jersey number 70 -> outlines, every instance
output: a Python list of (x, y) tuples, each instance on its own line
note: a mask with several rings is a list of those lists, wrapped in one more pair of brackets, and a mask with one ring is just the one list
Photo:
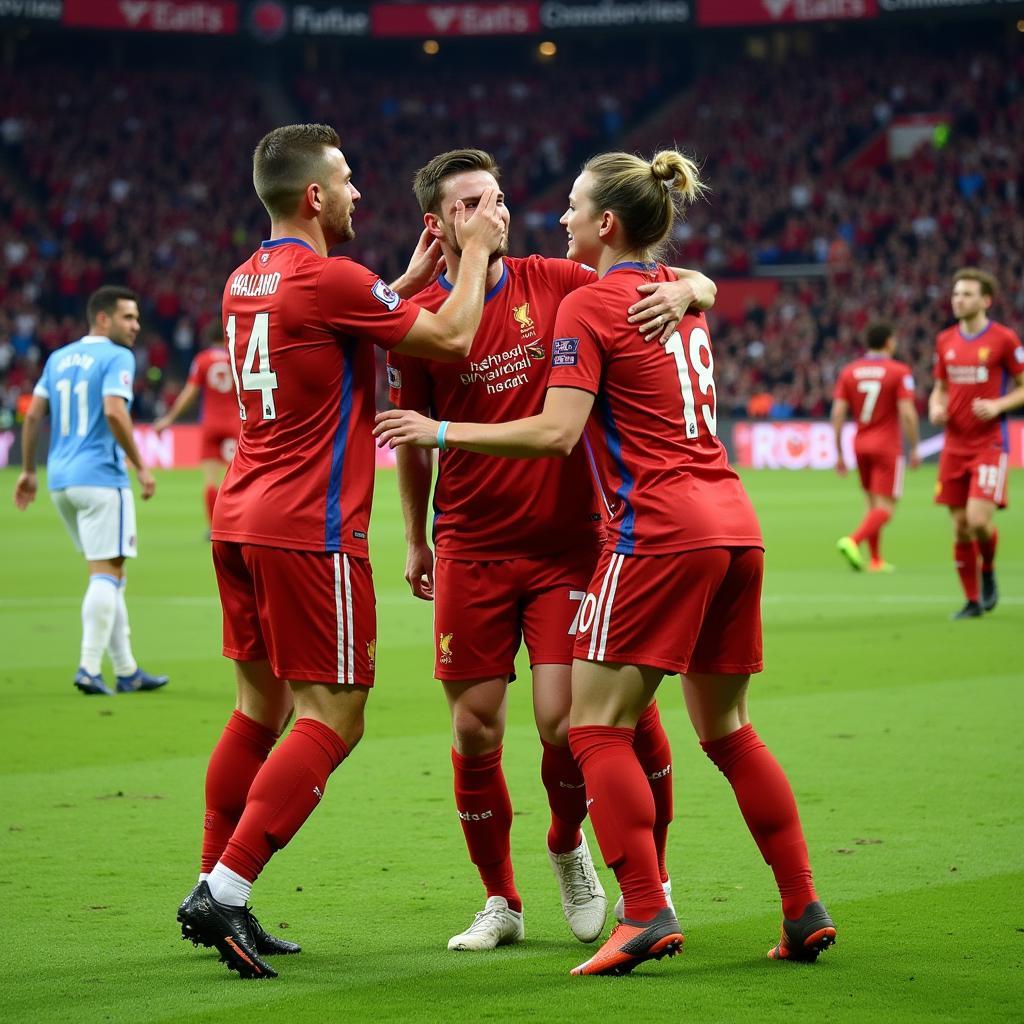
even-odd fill
[[(225, 325), (228, 344), (229, 362), (238, 400), (240, 417), (243, 421), (248, 418), (242, 399), (242, 391), (260, 391), (262, 419), (276, 419), (277, 415), (274, 393), (278, 386), (277, 374), (271, 369), (269, 346), (269, 313), (262, 312), (254, 315), (253, 324), (242, 365), (241, 382), (236, 369), (235, 353), (236, 333), (236, 315), (230, 315)], [(259, 368), (255, 372), (253, 368), (258, 354)]]

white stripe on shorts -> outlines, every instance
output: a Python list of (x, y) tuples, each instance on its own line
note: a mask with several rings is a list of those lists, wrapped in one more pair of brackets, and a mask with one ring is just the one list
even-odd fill
[(1001, 503), (1004, 498), (1004, 491), (1006, 482), (1008, 458), (1005, 452), (1000, 455), (998, 471), (997, 484), (995, 490), (994, 499), (997, 504)]
[(339, 553), (333, 553), (334, 573), (334, 589), (336, 613), (337, 659), (337, 681), (340, 686), (345, 682), (345, 666), (344, 662), (345, 646), (345, 633), (344, 626), (345, 620), (341, 584), (341, 565)]
[(591, 634), (591, 639), (587, 657), (590, 661), (594, 659), (598, 642), (599, 631), (599, 623), (601, 619), (604, 602), (609, 582), (617, 556), (613, 555), (605, 572), (596, 605)]
[(892, 498), (897, 499), (902, 497), (904, 484), (905, 468), (905, 458), (901, 456), (896, 459), (896, 467)]
[(601, 631), (600, 644), (596, 657), (596, 661), (603, 661), (605, 656), (606, 644), (609, 627), (619, 575), (624, 559), (623, 555), (619, 554), (614, 565), (614, 569), (608, 594)]
[(342, 555), (344, 571), (346, 618), (347, 646), (347, 676), (346, 681), (347, 685), (354, 685), (354, 641), (352, 595), (350, 579), (350, 565), (347, 555)]

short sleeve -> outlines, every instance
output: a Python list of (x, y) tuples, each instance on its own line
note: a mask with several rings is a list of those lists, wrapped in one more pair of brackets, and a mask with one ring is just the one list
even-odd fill
[(135, 356), (128, 348), (118, 347), (105, 367), (102, 385), (102, 395), (107, 396), (115, 396), (120, 397), (130, 402), (134, 395), (133, 386), (135, 373)]
[(203, 373), (201, 363), (201, 356), (197, 355), (191, 362), (186, 383), (195, 387), (201, 386)]
[(585, 303), (578, 300), (578, 295), (564, 301), (559, 308), (555, 323), (548, 387), (573, 387), (598, 395), (606, 354), (598, 333), (592, 325), (596, 320), (590, 316)]
[(933, 360), (933, 375), (936, 380), (946, 380), (947, 376), (946, 369), (941, 350), (941, 341), (936, 343), (936, 348)]
[(48, 358), (41, 375), (33, 390), (34, 395), (49, 401), (50, 397), (50, 392), (49, 373), (51, 364), (51, 360)]
[(390, 351), (387, 358), (387, 372), (390, 402), (399, 409), (418, 410), (430, 408), (432, 403), (432, 391), (430, 375), (427, 364), (424, 360), (409, 356), (402, 356)]
[(1003, 365), (1006, 370), (1015, 378), (1024, 372), (1024, 345), (1014, 332), (1008, 331), (1006, 336)]
[(420, 312), (420, 307), (403, 299), (375, 274), (358, 263), (342, 257), (327, 260), (317, 282), (316, 294), (320, 312), (328, 327), (341, 333), (374, 343), (386, 349), (392, 348), (403, 340)]
[(900, 364), (898, 368), (899, 380), (897, 395), (898, 400), (908, 399), (913, 400), (915, 396), (916, 387), (914, 378), (910, 367), (905, 364)]
[(836, 380), (833, 392), (833, 401), (840, 400), (849, 402), (848, 387), (848, 375), (845, 369), (839, 374)]

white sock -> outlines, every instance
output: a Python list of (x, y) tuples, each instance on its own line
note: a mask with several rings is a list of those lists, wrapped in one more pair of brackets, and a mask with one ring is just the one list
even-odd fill
[(83, 628), (80, 663), (91, 676), (100, 674), (103, 654), (109, 644), (116, 614), (118, 593), (118, 580), (109, 574), (92, 574), (83, 600), (81, 612)]
[(117, 594), (116, 613), (109, 643), (107, 648), (117, 676), (125, 677), (134, 675), (138, 667), (132, 651), (130, 640), (131, 632), (125, 598), (126, 577), (122, 577)]
[(209, 872), (200, 872), (198, 878), (198, 883), (202, 883), (204, 881), (208, 881), (210, 874)]
[(249, 901), (253, 884), (218, 861), (207, 880), (213, 897), (217, 902), (230, 906), (241, 906)]

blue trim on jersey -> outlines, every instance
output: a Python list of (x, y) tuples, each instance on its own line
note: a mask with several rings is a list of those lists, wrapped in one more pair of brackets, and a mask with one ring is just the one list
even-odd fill
[[(485, 294), (484, 301), (486, 303), (490, 301), (506, 284), (508, 277), (508, 267), (503, 260), (501, 277), (494, 287)], [(437, 282), (445, 291), (453, 291), (454, 286), (443, 274), (438, 277)]]
[(606, 271), (606, 274), (625, 269), (638, 270), (646, 272), (654, 272), (657, 268), (657, 262), (629, 261), (624, 261), (619, 263), (615, 264)]
[(990, 328), (995, 321), (989, 320), (988, 324), (977, 333), (973, 335), (968, 335), (963, 332), (962, 326), (958, 323), (958, 331), (962, 340), (966, 342), (973, 342), (982, 337)]
[(339, 407), (339, 420), (333, 441), (331, 466), (328, 484), (325, 523), (325, 551), (336, 552), (341, 548), (342, 516), (340, 499), (345, 456), (352, 408), (354, 369), (353, 364), (356, 342), (350, 339), (343, 343), (344, 366)]
[(275, 248), (287, 244), (296, 244), (304, 247), (315, 253), (316, 250), (306, 241), (295, 237), (282, 237), (282, 238), (271, 240), (266, 240), (261, 242), (261, 249), (266, 249)]
[(635, 513), (629, 498), (635, 483), (622, 458), (621, 439), (607, 396), (599, 395), (595, 399), (604, 421), (604, 434), (609, 453), (616, 467), (617, 472), (622, 482), (615, 492), (623, 506), (618, 539), (614, 553), (632, 555), (635, 547), (634, 529), (635, 523)]

